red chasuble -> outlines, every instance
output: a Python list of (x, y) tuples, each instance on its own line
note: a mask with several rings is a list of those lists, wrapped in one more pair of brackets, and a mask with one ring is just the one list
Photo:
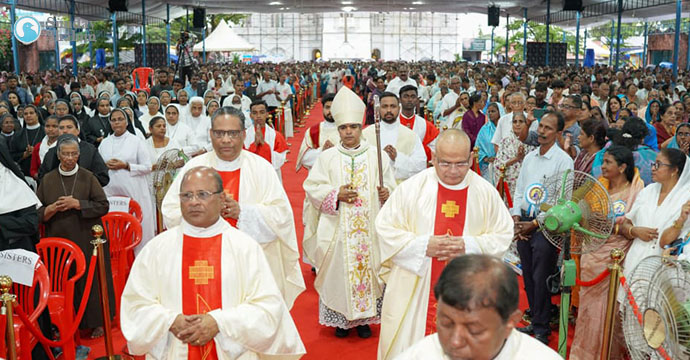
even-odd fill
[[(234, 201), (239, 201), (239, 195), (240, 173), (240, 169), (233, 171), (218, 171), (223, 181), (224, 192), (230, 196)], [(238, 219), (226, 218), (224, 219), (232, 226), (236, 228)]]
[[(222, 234), (209, 238), (197, 238), (185, 235), (183, 237), (182, 272), (182, 309), (184, 315), (204, 314), (222, 307), (221, 257), (222, 243)], [(218, 360), (215, 343), (212, 339), (205, 346), (194, 346), (188, 343), (188, 360)]]
[[(272, 161), (271, 151), (274, 151), (280, 153), (288, 150), (287, 143), (283, 135), (279, 132), (275, 130), (275, 141), (273, 145), (274, 147), (272, 150), (271, 145), (265, 142), (261, 145), (257, 146), (253, 141), (250, 146), (247, 150), (260, 156), (267, 160), (270, 164)], [(265, 140), (266, 126), (261, 129), (263, 135)]]
[[(434, 235), (443, 235), (462, 236), (465, 222), (467, 195), (467, 187), (461, 190), (451, 190), (446, 188), (439, 184), (438, 189), (437, 202), (435, 220)], [(425, 335), (429, 335), (436, 332), (436, 320), (437, 302), (435, 298), (433, 289), (447, 262), (442, 262), (432, 257), (431, 274), (431, 282), (427, 315)]]

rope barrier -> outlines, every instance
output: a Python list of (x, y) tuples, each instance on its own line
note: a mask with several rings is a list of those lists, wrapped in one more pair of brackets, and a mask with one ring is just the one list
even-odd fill
[[(644, 326), (643, 316), (633, 296), (629, 287), (627, 285), (625, 276), (621, 276), (620, 279), (621, 286), (625, 289), (627, 298), (632, 308), (633, 312), (641, 326)], [(667, 360), (671, 360), (670, 356), (668, 355), (663, 347), (659, 346), (656, 350), (660, 356)]]
[(91, 291), (95, 270), (95, 266), (97, 261), (97, 257), (95, 254), (91, 256), (91, 260), (89, 266), (85, 290), (74, 323), (71, 324), (69, 331), (60, 334), (61, 340), (55, 341), (46, 338), (39, 329), (37, 329), (20, 307), (16, 307), (15, 311), (29, 331), (45, 346), (56, 347), (62, 346), (72, 339), (78, 327), (85, 312), (86, 305)]
[(602, 281), (606, 278), (608, 278), (610, 274), (610, 269), (606, 268), (605, 270), (601, 272), (598, 276), (591, 280), (587, 281), (582, 281), (580, 278), (576, 279), (576, 285), (584, 287), (588, 287), (596, 285)]

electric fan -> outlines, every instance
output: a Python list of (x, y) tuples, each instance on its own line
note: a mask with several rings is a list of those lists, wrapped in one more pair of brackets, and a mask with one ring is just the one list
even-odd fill
[(581, 254), (591, 252), (603, 245), (611, 233), (615, 222), (615, 218), (610, 198), (607, 191), (602, 184), (589, 174), (580, 171), (568, 170), (545, 179), (544, 184), (535, 184), (527, 188), (526, 198), (528, 202), (540, 210), (537, 220), (540, 229), (549, 242), (561, 250), (562, 265), (561, 270), (561, 302), (559, 322), (559, 353), (565, 358), (567, 351), (567, 337), (571, 287), (576, 284), (576, 264), (570, 257), (570, 253)]
[(164, 197), (173, 181), (178, 169), (182, 167), (189, 159), (182, 150), (174, 149), (170, 149), (161, 154), (153, 168), (152, 174), (154, 194), (156, 202), (157, 228), (157, 233), (161, 233), (163, 230), (163, 222), (161, 210), (161, 205)]
[(627, 297), (623, 302), (621, 311), (623, 331), (628, 350), (632, 359), (690, 359), (690, 266), (687, 262), (673, 260), (667, 257), (651, 256), (642, 260), (634, 269), (627, 282), (629, 289), (623, 288), (619, 291), (626, 291)]

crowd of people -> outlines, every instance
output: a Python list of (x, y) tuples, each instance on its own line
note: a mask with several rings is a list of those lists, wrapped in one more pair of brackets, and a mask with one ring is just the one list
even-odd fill
[[(587, 172), (599, 180), (617, 205), (615, 229), (602, 247), (581, 257), (578, 267), (581, 279), (595, 277), (606, 267), (610, 250), (618, 247), (627, 253), (623, 267), (627, 276), (643, 258), (668, 252), (687, 258), (690, 251), (672, 247), (690, 232), (690, 163), (686, 162), (690, 147), (690, 75), (674, 79), (669, 69), (655, 68), (614, 70), (608, 66), (553, 68), (503, 64), (431, 62), (228, 64), (208, 64), (181, 72), (169, 67), (156, 68), (150, 88), (136, 89), (131, 67), (81, 70), (75, 78), (66, 71), (0, 75), (0, 192), (0, 250), (21, 248), (34, 251), (40, 236), (68, 238), (90, 255), (90, 229), (109, 210), (108, 197), (125, 196), (140, 204), (142, 237), (122, 299), (120, 324), (132, 354), (149, 353), (158, 358), (192, 352), (217, 352), (220, 358), (234, 358), (249, 352), (297, 358), (306, 352), (288, 311), (305, 288), (299, 259), (313, 266), (320, 324), (334, 328), (335, 337), (347, 337), (353, 328), (361, 339), (373, 336), (369, 325), (381, 323), (378, 359), (412, 359), (435, 351), (453, 358), (494, 358), (500, 354), (537, 353), (556, 358), (544, 345), (550, 341), (554, 309), (546, 279), (557, 272), (558, 249), (545, 238), (536, 221), (539, 209), (526, 192), (567, 169)], [(581, 289), (576, 302), (577, 318), (570, 359), (594, 359), (600, 353), (608, 288), (608, 280)], [(293, 171), (285, 166), (291, 140), (301, 142), (295, 170), (305, 169), (303, 224), (296, 224), (282, 179)], [(174, 181), (157, 205), (153, 177), (168, 149), (184, 155)], [(497, 262), (512, 246), (519, 256), (529, 310), (520, 314), (509, 269)], [(321, 102), (324, 120), (298, 134), (300, 114), (297, 108), (298, 93), (310, 103)], [(90, 337), (103, 336), (102, 314), (93, 290), (80, 328)], [(495, 188), (503, 180), (512, 199), (505, 200)], [(86, 278), (78, 282), (74, 304), (80, 303)], [(625, 351), (620, 333), (614, 351)], [(212, 274), (200, 281), (193, 269)], [(298, 240), (295, 226), (304, 226), (304, 237)], [(283, 127), (273, 126), (282, 114)], [(157, 226), (170, 229), (157, 235)]]

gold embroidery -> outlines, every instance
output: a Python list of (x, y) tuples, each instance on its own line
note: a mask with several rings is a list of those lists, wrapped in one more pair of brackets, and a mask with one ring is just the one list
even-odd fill
[(214, 266), (209, 266), (207, 260), (195, 260), (194, 265), (189, 267), (189, 279), (194, 280), (195, 285), (204, 285), (208, 284), (208, 280), (214, 278)]
[(455, 201), (449, 200), (442, 205), (441, 211), (445, 216), (447, 218), (452, 218), (459, 213), (460, 208), (459, 207), (456, 203)]

